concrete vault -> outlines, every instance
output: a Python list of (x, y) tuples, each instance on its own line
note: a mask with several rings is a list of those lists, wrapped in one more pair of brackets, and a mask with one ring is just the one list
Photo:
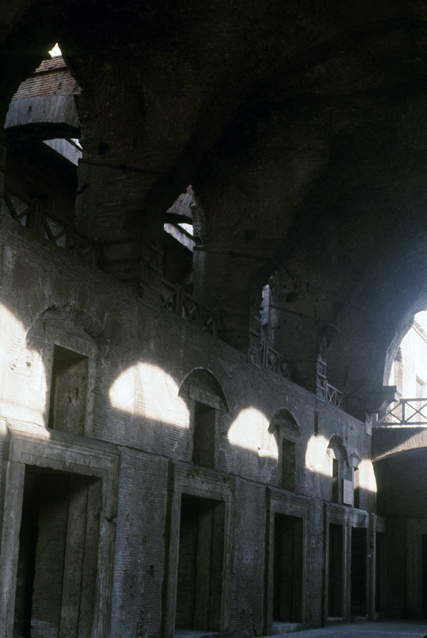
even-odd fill
[[(394, 399), (395, 387), (387, 385), (388, 373), (402, 337), (418, 311), (427, 308), (427, 48), (427, 3), (421, 0), (343, 3), (237, 0), (171, 1), (89, 0), (0, 0), (0, 119), (0, 582), (0, 636), (27, 638), (169, 637), (199, 632), (239, 638), (381, 614), (425, 617), (427, 606), (427, 506), (420, 487), (412, 488), (426, 455), (423, 431), (380, 429), (375, 416)], [(57, 41), (62, 54), (51, 59), (47, 53)]]

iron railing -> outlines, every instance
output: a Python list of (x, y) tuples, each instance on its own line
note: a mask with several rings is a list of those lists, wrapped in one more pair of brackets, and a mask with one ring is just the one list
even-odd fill
[(427, 398), (416, 398), (414, 399), (401, 399), (382, 412), (377, 415), (376, 426), (388, 426), (392, 425), (399, 426), (427, 426)]
[(72, 221), (67, 222), (46, 210), (42, 202), (36, 199), (32, 199), (9, 189), (4, 189), (3, 196), (3, 204), (1, 208), (1, 213), (7, 215), (22, 225), (30, 228), (34, 233), (77, 255), (93, 265), (99, 265), (100, 251), (100, 243), (74, 229)]
[(318, 356), (317, 365), (316, 392), (317, 397), (322, 401), (326, 403), (329, 403), (343, 409), (344, 405), (344, 396), (342, 392), (327, 382), (327, 364)]
[(218, 317), (214, 312), (204, 307), (195, 301), (189, 294), (185, 292), (182, 286), (171, 283), (163, 279), (162, 283), (161, 306), (172, 312), (176, 315), (180, 317), (196, 324), (204, 331), (209, 333), (216, 337), (218, 334)]

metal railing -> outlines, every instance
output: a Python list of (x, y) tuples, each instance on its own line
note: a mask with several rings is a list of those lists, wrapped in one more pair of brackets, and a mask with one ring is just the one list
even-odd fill
[(162, 279), (162, 284), (161, 305), (178, 316), (196, 324), (203, 330), (211, 334), (216, 337), (218, 334), (218, 317), (214, 312), (204, 307), (195, 301), (189, 294), (185, 292), (182, 286), (174, 284)]
[(416, 398), (414, 399), (401, 399), (382, 412), (377, 415), (376, 426), (388, 426), (392, 425), (401, 426), (427, 426), (427, 398)]
[(66, 250), (77, 255), (93, 265), (98, 265), (100, 254), (100, 243), (74, 229), (72, 221), (67, 222), (46, 210), (42, 202), (36, 199), (32, 199), (8, 189), (4, 189), (3, 196), (3, 204), (0, 211), (22, 225), (28, 227), (36, 234)]
[(329, 403), (343, 409), (344, 405), (344, 396), (342, 392), (327, 382), (327, 364), (318, 356), (317, 365), (316, 394), (319, 399), (325, 403)]

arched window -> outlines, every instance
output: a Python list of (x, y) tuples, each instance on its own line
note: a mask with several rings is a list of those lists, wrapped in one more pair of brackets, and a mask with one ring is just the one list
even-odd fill
[(65, 308), (48, 309), (32, 327), (27, 336), (27, 343), (36, 349), (41, 353), (48, 382), (48, 409), (45, 416), (45, 424), (49, 429), (78, 435), (93, 436), (93, 414), (94, 388), (96, 373), (96, 361), (98, 349), (96, 339), (85, 330), (86, 318), (70, 312), (71, 318), (64, 318)]

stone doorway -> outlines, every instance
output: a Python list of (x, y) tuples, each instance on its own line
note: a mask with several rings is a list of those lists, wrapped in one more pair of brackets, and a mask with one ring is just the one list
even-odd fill
[(376, 598), (375, 611), (381, 614), (387, 612), (388, 605), (387, 604), (387, 556), (386, 535), (382, 532), (376, 532), (376, 572), (375, 576), (376, 580)]
[(367, 585), (366, 580), (367, 576), (366, 563), (366, 529), (362, 528), (351, 528), (351, 596), (350, 600), (351, 606), (351, 616), (366, 616), (366, 601)]
[(285, 622), (294, 623), (302, 621), (302, 596), (303, 574), (303, 519), (291, 516), (276, 514), (275, 518), (274, 543), (273, 622)]
[(329, 524), (329, 559), (328, 582), (328, 617), (342, 617), (343, 613), (343, 526), (338, 524)]
[(89, 477), (27, 466), (25, 473), (16, 586), (14, 625), (14, 635), (26, 638), (76, 638), (92, 635), (96, 586), (102, 480)]
[(177, 588), (175, 625), (178, 630), (220, 631), (221, 618), (222, 582), (224, 556), (225, 502), (183, 494), (181, 498), (181, 508)]

